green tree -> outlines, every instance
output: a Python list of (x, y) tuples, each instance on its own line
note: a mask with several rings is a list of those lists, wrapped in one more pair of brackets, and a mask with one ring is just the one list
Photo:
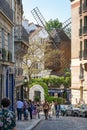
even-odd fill
[(37, 74), (41, 71), (42, 68), (38, 67), (39, 64), (43, 63), (43, 59), (42, 56), (44, 55), (41, 55), (43, 51), (43, 47), (40, 43), (39, 45), (37, 41), (33, 41), (35, 42), (31, 42), (33, 43), (29, 45), (28, 53), (24, 56), (23, 63), (23, 67), (25, 75), (27, 75), (29, 79), (30, 82), (33, 74), (33, 76)]
[(62, 26), (62, 23), (58, 21), (60, 20), (56, 19), (53, 19), (55, 20), (50, 19), (46, 24), (45, 27), (48, 32), (50, 32), (54, 29), (63, 27)]

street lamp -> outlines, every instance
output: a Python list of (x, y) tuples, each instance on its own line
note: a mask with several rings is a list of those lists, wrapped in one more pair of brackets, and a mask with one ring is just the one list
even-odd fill
[(29, 99), (28, 98), (29, 95), (28, 94), (29, 89), (28, 88), (28, 79), (26, 75), (24, 78), (24, 91), (25, 95), (24, 93), (25, 98)]

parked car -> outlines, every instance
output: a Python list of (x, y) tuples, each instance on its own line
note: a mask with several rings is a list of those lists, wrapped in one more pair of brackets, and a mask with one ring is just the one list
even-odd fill
[(64, 116), (66, 112), (67, 106), (65, 105), (60, 105), (60, 112), (62, 116)]
[(82, 104), (79, 109), (79, 113), (78, 116), (87, 117), (87, 105), (86, 104)]
[(68, 116), (78, 116), (79, 110), (79, 108), (78, 108), (73, 105), (69, 105), (66, 110), (66, 111), (65, 115)]

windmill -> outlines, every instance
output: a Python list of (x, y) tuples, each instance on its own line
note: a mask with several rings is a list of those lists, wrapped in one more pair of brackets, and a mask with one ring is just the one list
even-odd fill
[[(45, 26), (47, 22), (46, 21), (45, 19), (38, 8), (39, 7), (35, 7), (31, 12), (34, 18), (38, 24), (44, 27), (47, 32), (49, 36), (52, 41), (55, 48), (58, 48), (56, 44), (56, 42), (51, 33), (47, 30)], [(67, 30), (71, 28), (69, 27), (71, 24), (71, 18), (70, 18), (64, 22), (61, 29), (57, 32), (60, 33), (60, 31), (64, 31), (68, 37), (70, 36), (66, 33), (71, 30)]]

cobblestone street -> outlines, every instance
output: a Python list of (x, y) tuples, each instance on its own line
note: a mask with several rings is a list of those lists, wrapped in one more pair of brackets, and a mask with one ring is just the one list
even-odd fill
[(33, 130), (87, 130), (87, 118), (85, 118), (79, 117), (81, 118), (77, 117), (61, 117), (57, 119), (55, 118), (48, 120), (42, 120), (40, 124), (36, 126)]

